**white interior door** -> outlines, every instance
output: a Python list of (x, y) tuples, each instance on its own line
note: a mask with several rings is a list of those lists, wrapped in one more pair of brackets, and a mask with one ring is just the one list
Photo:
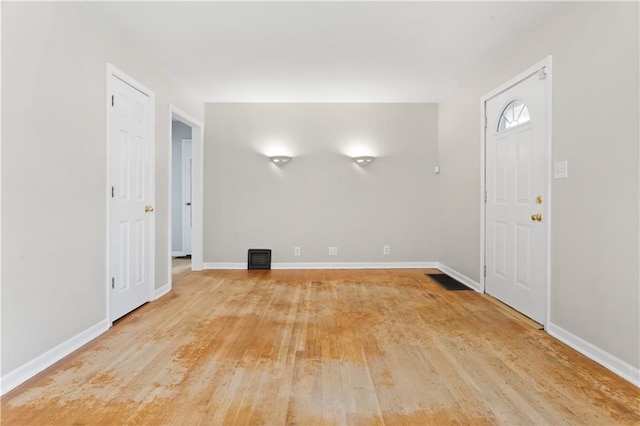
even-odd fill
[(182, 229), (183, 243), (183, 250), (185, 255), (191, 255), (192, 223), (192, 140), (182, 140), (182, 191), (183, 225)]
[(547, 122), (546, 79), (543, 71), (527, 78), (516, 85), (486, 101), (485, 159), (486, 169), (485, 244), (485, 260), (486, 268), (485, 291), (533, 319), (543, 324), (546, 318), (547, 300), (547, 223), (549, 211), (547, 207)]
[(151, 275), (154, 260), (152, 254), (153, 213), (151, 128), (152, 118), (150, 98), (115, 76), (110, 76), (110, 86), (112, 93), (112, 106), (109, 112), (109, 175), (111, 190), (111, 196), (109, 206), (109, 251), (111, 283), (110, 298), (110, 320), (115, 320), (150, 300), (152, 282)]

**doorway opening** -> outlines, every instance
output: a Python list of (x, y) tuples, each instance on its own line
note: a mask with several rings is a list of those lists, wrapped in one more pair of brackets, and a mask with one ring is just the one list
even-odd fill
[(192, 185), (191, 181), (192, 171), (192, 128), (179, 120), (172, 120), (172, 174), (171, 178), (172, 194), (172, 256), (176, 258), (181, 257), (191, 259), (192, 210)]
[(202, 218), (203, 199), (202, 190), (202, 152), (203, 124), (171, 104), (170, 109), (170, 136), (169, 140), (170, 176), (169, 194), (170, 204), (170, 222), (168, 254), (169, 258), (169, 275), (172, 285), (177, 275), (181, 275), (191, 270), (196, 271), (203, 269)]

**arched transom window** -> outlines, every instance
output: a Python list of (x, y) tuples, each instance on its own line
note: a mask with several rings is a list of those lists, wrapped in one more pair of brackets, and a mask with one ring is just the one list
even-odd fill
[(515, 100), (508, 104), (503, 111), (498, 123), (498, 127), (497, 131), (499, 132), (513, 127), (530, 121), (530, 117), (528, 109), (525, 103), (519, 100)]

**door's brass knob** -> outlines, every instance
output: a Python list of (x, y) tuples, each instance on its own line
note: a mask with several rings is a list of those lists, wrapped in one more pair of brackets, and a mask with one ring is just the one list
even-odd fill
[(152, 206), (148, 205), (146, 206), (145, 207), (145, 211), (146, 213), (153, 212), (154, 210), (154, 208)]
[(534, 221), (541, 222), (542, 220), (542, 215), (541, 213), (538, 213), (531, 215), (531, 220)]

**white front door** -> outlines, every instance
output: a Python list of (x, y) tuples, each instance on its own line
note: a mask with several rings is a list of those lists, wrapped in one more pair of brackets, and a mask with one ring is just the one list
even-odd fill
[(192, 140), (182, 140), (182, 175), (183, 222), (183, 251), (185, 255), (191, 255), (192, 218)]
[(485, 105), (486, 119), (486, 154), (485, 259), (486, 268), (485, 291), (540, 323), (544, 324), (546, 318), (547, 300), (547, 221), (549, 216), (547, 186), (547, 116), (546, 83), (545, 72), (541, 71), (530, 76), (514, 86), (487, 100)]
[(109, 175), (111, 190), (111, 196), (109, 206), (109, 265), (111, 281), (110, 286), (110, 321), (115, 320), (150, 300), (152, 283), (151, 274), (154, 260), (152, 255), (153, 211), (152, 159), (151, 138), (152, 111), (150, 98), (115, 76), (110, 76), (110, 88), (113, 96), (109, 116)]

